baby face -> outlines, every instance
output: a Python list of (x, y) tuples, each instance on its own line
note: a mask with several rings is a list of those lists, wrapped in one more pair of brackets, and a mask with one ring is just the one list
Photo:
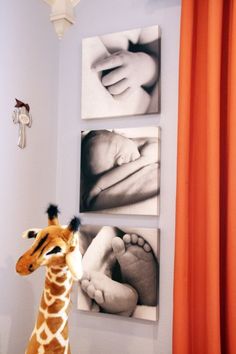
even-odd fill
[(114, 158), (114, 163), (119, 166), (123, 164), (131, 162), (137, 160), (140, 156), (140, 154), (137, 145), (133, 140), (115, 133), (114, 135), (113, 142), (114, 145), (115, 143), (116, 151)]
[(128, 138), (112, 132), (112, 133), (102, 136), (104, 135), (99, 136), (91, 147), (90, 150), (90, 168), (93, 175), (97, 175), (105, 172), (117, 166), (131, 162), (137, 160), (140, 156), (138, 148), (135, 142)]

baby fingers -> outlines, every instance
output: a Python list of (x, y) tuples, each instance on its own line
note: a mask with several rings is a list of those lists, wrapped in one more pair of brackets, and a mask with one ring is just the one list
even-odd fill
[(131, 98), (130, 97), (134, 91), (131, 87), (128, 87), (127, 89), (120, 94), (114, 95), (113, 94), (113, 98), (117, 101), (127, 101)]
[(108, 70), (113, 69), (122, 65), (123, 65), (123, 60), (122, 56), (117, 55), (113, 55), (101, 60), (100, 60), (93, 64), (92, 69), (93, 69), (98, 72), (104, 71)]
[(119, 67), (119, 68), (112, 70), (109, 74), (105, 75), (102, 79), (102, 84), (105, 86), (109, 86), (113, 85), (126, 78), (126, 71), (124, 67)]
[(125, 78), (120, 81), (112, 85), (107, 88), (111, 95), (119, 95), (125, 91), (129, 87), (127, 78)]

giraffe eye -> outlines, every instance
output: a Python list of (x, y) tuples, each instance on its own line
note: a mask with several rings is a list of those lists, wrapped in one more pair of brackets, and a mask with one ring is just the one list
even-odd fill
[(58, 246), (55, 247), (50, 251), (45, 255), (48, 255), (55, 254), (61, 252), (61, 248)]

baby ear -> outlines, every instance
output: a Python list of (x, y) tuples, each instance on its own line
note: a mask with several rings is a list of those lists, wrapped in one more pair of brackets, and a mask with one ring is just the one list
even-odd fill
[(41, 229), (35, 228), (31, 229), (29, 229), (23, 232), (22, 237), (28, 239), (33, 239), (31, 238), (35, 239), (40, 231), (41, 231)]
[(116, 162), (118, 166), (120, 166), (124, 164), (124, 157), (123, 156), (119, 156)]
[(125, 132), (119, 129), (113, 129), (112, 132), (119, 135), (126, 137), (126, 136)]

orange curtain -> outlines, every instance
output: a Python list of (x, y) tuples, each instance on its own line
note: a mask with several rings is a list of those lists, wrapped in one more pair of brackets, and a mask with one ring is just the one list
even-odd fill
[(174, 280), (173, 354), (236, 354), (236, 348), (236, 0), (182, 0), (180, 59), (179, 96), (178, 160), (175, 269)]

